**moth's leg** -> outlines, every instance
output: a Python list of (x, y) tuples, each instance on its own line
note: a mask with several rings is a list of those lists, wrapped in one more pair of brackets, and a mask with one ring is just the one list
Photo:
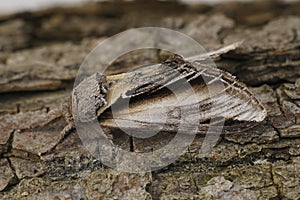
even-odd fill
[(60, 137), (57, 143), (51, 148), (46, 152), (42, 154), (46, 154), (50, 152), (55, 149), (58, 144), (62, 143), (62, 142), (75, 128), (75, 124), (72, 116), (71, 107), (71, 103), (70, 99), (63, 103), (61, 106), (60, 110), (61, 114), (64, 118), (67, 123), (67, 124), (63, 129), (59, 137)]
[(64, 139), (66, 137), (75, 129), (75, 127), (74, 123), (68, 123), (61, 132), (61, 136), (60, 141), (61, 143)]
[(65, 138), (75, 129), (74, 123), (68, 123), (63, 129), (61, 132), (60, 136), (58, 137), (60, 137), (57, 143), (47, 151), (42, 154), (43, 155), (48, 153), (52, 151), (61, 143), (62, 143)]
[(74, 128), (75, 130), (75, 125), (73, 116), (72, 115), (72, 108), (71, 97), (69, 97), (69, 99), (61, 105), (61, 107), (62, 113), (64, 117), (66, 122), (68, 123), (61, 132), (61, 137), (60, 141), (62, 141)]

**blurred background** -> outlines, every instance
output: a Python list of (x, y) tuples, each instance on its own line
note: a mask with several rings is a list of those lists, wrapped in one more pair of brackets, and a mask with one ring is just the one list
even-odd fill
[[(104, 0), (49, 0), (27, 0), (26, 3), (22, 0), (11, 0), (9, 1), (1, 1), (0, 4), (0, 12), (1, 14), (5, 14), (24, 11), (29, 11), (38, 10), (44, 8), (56, 6), (61, 6), (76, 5), (85, 3), (90, 2), (99, 2)], [(195, 4), (196, 3), (203, 3), (214, 4), (219, 3), (230, 2), (230, 0), (179, 0), (182, 2), (190, 4), (191, 3)], [(296, 1), (298, 0), (281, 0), (284, 2), (289, 2)], [(248, 2), (252, 0), (235, 0), (237, 1), (244, 2)]]
[[(174, 0), (164, 1), (148, 0), (132, 1), (70, 0), (55, 0), (51, 1), (41, 0), (30, 0), (25, 2), (21, 0), (13, 0), (9, 1), (0, 1), (0, 50), (11, 51), (48, 44), (53, 42), (66, 41), (78, 42), (85, 38), (98, 37), (105, 37), (113, 35), (130, 28), (148, 26), (157, 26), (169, 28), (181, 31), (191, 36), (198, 41), (197, 35), (201, 34), (203, 39), (201, 43), (210, 50), (210, 46), (203, 43), (210, 43), (204, 39), (203, 34), (196, 30), (203, 22), (203, 16), (223, 15), (233, 20), (227, 23), (221, 19), (217, 19), (217, 24), (222, 24), (224, 31), (233, 26), (233, 21), (236, 27), (244, 26), (249, 27), (258, 27), (280, 16), (299, 15), (300, 5), (299, 1), (291, 0), (264, 0), (260, 1), (252, 0), (242, 0), (238, 1), (222, 0)], [(213, 21), (214, 17), (209, 19)], [(216, 39), (212, 39), (211, 43)]]

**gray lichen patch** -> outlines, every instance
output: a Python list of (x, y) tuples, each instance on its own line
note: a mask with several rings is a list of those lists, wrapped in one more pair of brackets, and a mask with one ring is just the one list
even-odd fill
[[(227, 179), (232, 180), (234, 184), (240, 185), (240, 187), (247, 189), (257, 189), (272, 186), (273, 184), (272, 176), (271, 171), (271, 165), (265, 164), (264, 165), (244, 166), (237, 166), (232, 169), (225, 170), (222, 174)], [(251, 179), (248, 178), (251, 177)]]
[(100, 199), (104, 198), (115, 199), (126, 199), (130, 198), (141, 199), (152, 199), (150, 194), (146, 190), (147, 185), (151, 184), (151, 174), (133, 174), (121, 173), (111, 170), (103, 169), (99, 169), (92, 172), (86, 173), (85, 176), (76, 180), (61, 180), (57, 181), (46, 178), (38, 178), (38, 177), (22, 179), (15, 189), (11, 190), (11, 193), (6, 193), (0, 194), (3, 198), (26, 199), (55, 199), (60, 198), (64, 199), (68, 198), (75, 199)]
[(152, 199), (150, 194), (146, 190), (147, 185), (151, 184), (151, 174), (147, 173), (138, 174), (131, 174), (120, 172), (116, 172), (112, 170), (96, 170), (84, 179), (82, 181), (86, 190), (86, 194), (88, 199), (100, 199), (104, 198), (115, 199), (125, 199), (129, 198), (138, 199)]
[(63, 195), (65, 191), (65, 190), (72, 189), (76, 183), (64, 182), (60, 182), (62, 183), (58, 184), (54, 182), (51, 184), (49, 180), (35, 177), (37, 178), (35, 178), (25, 179), (21, 180), (17, 187), (15, 191), (12, 192), (12, 194), (13, 198), (18, 199), (53, 199), (60, 194)]
[(46, 171), (45, 169), (46, 176), (54, 179), (63, 180), (73, 178), (83, 177), (90, 173), (96, 169), (102, 168), (103, 166), (100, 161), (99, 161), (92, 156), (82, 144), (82, 143), (76, 132), (73, 132), (60, 143), (51, 151), (46, 154), (41, 156), (41, 159), (45, 165)]
[(225, 139), (232, 142), (243, 144), (252, 142), (257, 144), (264, 143), (269, 143), (274, 142), (279, 140), (279, 138), (278, 133), (274, 130), (273, 126), (261, 124), (263, 125), (258, 125), (249, 130), (242, 133), (236, 134), (238, 133), (229, 134), (224, 136)]
[[(185, 198), (208, 199), (255, 199), (264, 198), (269, 199), (278, 197), (278, 193), (276, 188), (273, 183), (271, 172), (271, 164), (266, 165), (244, 166), (239, 165), (226, 168), (212, 168), (207, 171), (203, 168), (199, 167), (199, 171), (195, 172), (189, 169), (184, 170), (180, 173), (177, 172), (169, 173), (164, 172), (154, 175), (152, 184), (148, 189), (154, 198), (160, 198), (164, 199), (175, 198)], [(198, 167), (193, 166), (193, 170)], [(184, 173), (190, 174), (188, 176)]]
[(262, 198), (269, 199), (278, 197), (276, 188), (271, 186), (271, 187), (262, 188), (261, 190), (257, 189), (252, 189), (243, 187), (243, 186), (238, 183), (234, 183), (228, 180), (221, 176), (219, 177), (215, 177), (208, 181), (207, 185), (200, 189), (200, 195), (199, 195), (201, 199), (254, 199), (258, 199)]
[(148, 190), (151, 194), (154, 199), (161, 198), (163, 199), (165, 195), (166, 196), (173, 194), (176, 196), (179, 194), (183, 194), (184, 197), (186, 193), (192, 196), (194, 196), (197, 192), (198, 190), (194, 180), (195, 176), (202, 176), (199, 174), (194, 174), (190, 173), (186, 176), (183, 176), (183, 173), (181, 174), (177, 172), (173, 172), (175, 173), (164, 173), (154, 174), (153, 176), (153, 180), (151, 185), (149, 185)]
[(300, 180), (299, 173), (300, 175), (299, 167), (299, 163), (293, 163), (287, 164), (281, 161), (275, 162), (272, 171), (274, 179), (274, 185), (275, 183), (278, 187), (280, 195), (282, 198), (293, 199), (299, 199), (300, 197)]

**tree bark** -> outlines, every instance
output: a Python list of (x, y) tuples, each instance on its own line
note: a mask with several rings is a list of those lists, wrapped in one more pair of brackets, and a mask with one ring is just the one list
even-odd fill
[[(56, 198), (91, 199), (112, 198), (133, 199), (300, 199), (300, 30), (299, 3), (287, 4), (270, 2), (234, 3), (214, 6), (202, 5), (185, 6), (175, 2), (154, 2), (146, 9), (143, 3), (114, 2), (105, 4), (88, 5), (79, 8), (57, 9), (0, 17), (0, 135), (0, 199), (52, 199)], [(78, 69), (84, 58), (98, 42), (120, 31), (133, 27), (154, 25), (175, 29), (192, 37), (208, 50), (214, 50), (233, 42), (245, 40), (241, 47), (222, 56), (216, 63), (218, 67), (235, 75), (238, 79), (246, 84), (267, 109), (268, 115), (264, 122), (241, 133), (234, 133), (221, 136), (217, 144), (206, 155), (200, 152), (204, 137), (197, 136), (184, 154), (175, 162), (160, 170), (146, 173), (136, 174), (115, 171), (105, 166), (91, 155), (83, 145), (75, 130), (61, 140), (63, 128), (67, 125), (61, 105), (69, 98)], [(150, 152), (168, 143), (175, 136), (167, 133), (156, 136), (150, 140), (134, 138), (119, 132), (112, 132), (115, 144), (127, 151)], [(115, 74), (127, 71), (147, 62), (161, 62), (166, 53), (159, 50), (139, 51), (118, 58), (108, 69), (107, 74)], [(144, 13), (136, 12), (143, 9)]]

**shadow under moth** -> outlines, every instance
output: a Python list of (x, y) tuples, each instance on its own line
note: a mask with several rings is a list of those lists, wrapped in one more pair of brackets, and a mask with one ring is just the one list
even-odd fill
[(70, 124), (79, 123), (85, 123), (97, 119), (101, 127), (111, 130), (118, 129), (138, 132), (157, 131), (172, 132), (176, 133), (179, 129), (188, 134), (205, 134), (209, 126), (218, 125), (221, 118), (225, 121), (223, 132), (226, 134), (240, 132), (264, 120), (266, 116), (266, 111), (261, 103), (249, 90), (246, 85), (239, 81), (232, 75), (213, 66), (208, 62), (206, 62), (207, 58), (216, 58), (225, 53), (238, 47), (241, 43), (235, 43), (213, 52), (185, 59), (179, 55), (173, 55), (160, 64), (146, 66), (130, 72), (114, 75), (106, 76), (100, 73), (96, 73), (85, 79), (73, 89), (72, 102), (68, 109), (70, 113), (68, 119)]

